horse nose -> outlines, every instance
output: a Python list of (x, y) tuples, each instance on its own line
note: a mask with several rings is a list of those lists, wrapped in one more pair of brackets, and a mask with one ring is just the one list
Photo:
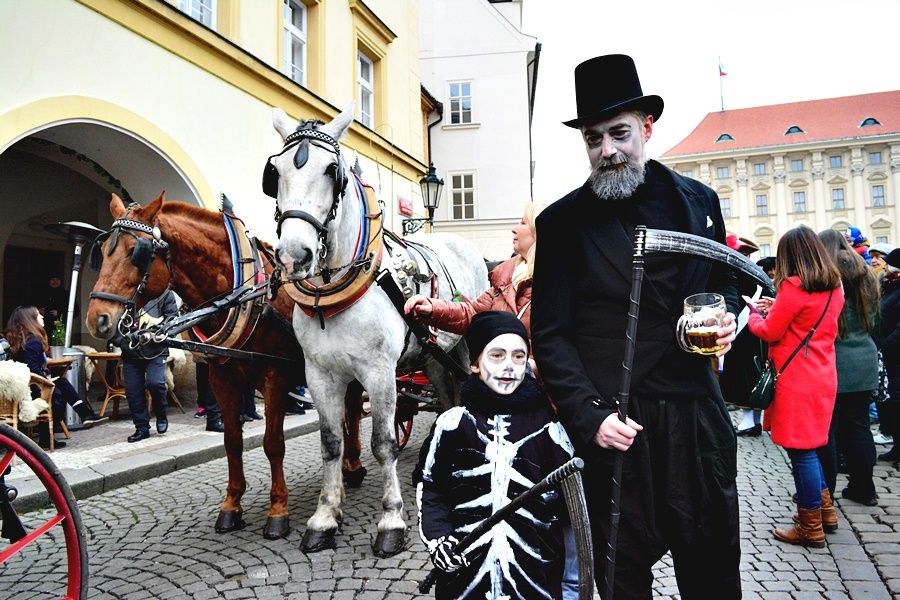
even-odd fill
[(96, 324), (97, 333), (101, 335), (101, 336), (105, 336), (109, 334), (111, 328), (110, 325), (110, 319), (108, 314), (104, 313), (98, 316)]
[(298, 249), (298, 251), (291, 252), (284, 248), (280, 248), (276, 253), (276, 258), (281, 265), (290, 271), (290, 274), (296, 274), (307, 271), (311, 267), (313, 255), (312, 251), (308, 248), (303, 247)]

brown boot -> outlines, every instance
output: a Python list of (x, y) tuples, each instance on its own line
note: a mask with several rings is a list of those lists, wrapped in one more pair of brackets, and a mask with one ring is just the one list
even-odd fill
[[(837, 514), (830, 493), (828, 489), (823, 489), (821, 497), (821, 504), (822, 526), (825, 533), (834, 533), (838, 528), (838, 523)], [(795, 524), (799, 522), (799, 516), (796, 514), (792, 517)]]
[(798, 510), (798, 523), (790, 529), (786, 530), (776, 528), (773, 533), (776, 539), (792, 544), (820, 548), (825, 547), (825, 535), (822, 526), (822, 513), (821, 509), (801, 509)]

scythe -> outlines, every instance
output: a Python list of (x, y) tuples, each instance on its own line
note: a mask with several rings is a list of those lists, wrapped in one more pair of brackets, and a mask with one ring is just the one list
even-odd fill
[[(691, 234), (674, 231), (648, 229), (644, 226), (636, 226), (635, 231), (635, 242), (632, 267), (632, 285), (630, 295), (622, 380), (616, 404), (619, 419), (625, 423), (629, 403), (632, 371), (639, 314), (645, 255), (659, 253), (686, 254), (722, 263), (750, 277), (770, 294), (775, 294), (773, 284), (764, 271), (746, 257), (722, 244), (710, 239)], [(620, 516), (621, 484), (624, 459), (624, 452), (616, 452), (613, 469), (610, 504), (610, 524), (607, 549), (603, 599), (609, 600), (613, 599), (617, 539)]]

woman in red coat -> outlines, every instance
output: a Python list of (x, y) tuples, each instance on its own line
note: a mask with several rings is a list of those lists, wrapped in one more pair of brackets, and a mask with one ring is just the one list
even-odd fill
[[(786, 449), (790, 459), (797, 492), (798, 513), (795, 526), (789, 530), (775, 529), (774, 534), (778, 540), (806, 546), (824, 547), (825, 539), (822, 523), (823, 511), (833, 511), (822, 468), (815, 450), (826, 443), (837, 390), (837, 375), (834, 343), (838, 332), (838, 322), (844, 303), (840, 274), (815, 232), (806, 226), (801, 226), (787, 232), (778, 243), (774, 282), (778, 292), (776, 301), (760, 302), (761, 315), (752, 304), (748, 327), (759, 338), (769, 343), (769, 356), (779, 371), (796, 348), (803, 344), (777, 380), (773, 402), (765, 412), (764, 427), (771, 431), (772, 441)], [(815, 326), (812, 336), (806, 341), (807, 336)]]

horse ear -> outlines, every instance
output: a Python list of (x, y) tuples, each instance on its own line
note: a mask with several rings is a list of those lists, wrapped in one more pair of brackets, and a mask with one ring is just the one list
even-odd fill
[(353, 116), (354, 102), (351, 101), (340, 114), (336, 116), (334, 120), (326, 125), (322, 126), (321, 129), (333, 137), (334, 139), (339, 140), (345, 136), (346, 132), (353, 120)]
[(126, 211), (126, 209), (122, 200), (117, 194), (113, 193), (109, 207), (110, 213), (113, 219), (118, 219), (122, 217)]
[(296, 123), (281, 109), (273, 106), (273, 112), (272, 117), (273, 121), (273, 125), (276, 130), (281, 136), (284, 141), (296, 128)]
[(159, 211), (162, 207), (165, 197), (165, 191), (162, 191), (158, 197), (141, 210), (141, 216), (144, 221), (148, 223), (153, 223)]

